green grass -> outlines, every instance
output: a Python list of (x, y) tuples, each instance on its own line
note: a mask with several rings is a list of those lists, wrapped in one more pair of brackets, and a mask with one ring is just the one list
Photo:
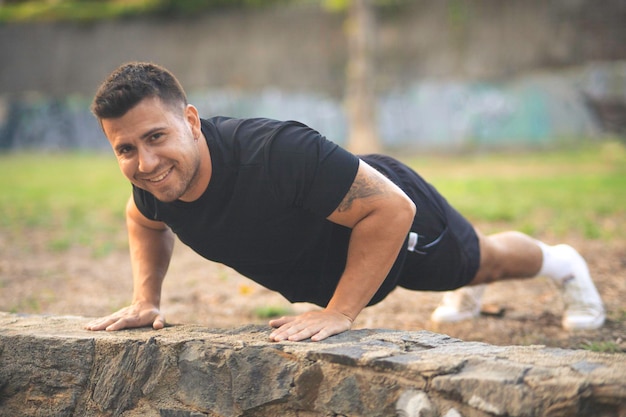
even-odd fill
[(280, 306), (273, 306), (264, 306), (254, 309), (254, 314), (257, 318), (264, 319), (268, 319), (275, 318), (292, 314), (292, 311), (288, 308)]
[(44, 232), (46, 249), (53, 251), (65, 251), (73, 245), (81, 245), (91, 247), (95, 256), (100, 256), (115, 248), (116, 238), (124, 227), (124, 207), (130, 193), (130, 186), (120, 173), (114, 157), (109, 154), (80, 154), (76, 153), (58, 154), (29, 153), (0, 155), (0, 165), (4, 174), (0, 177), (0, 233), (4, 233), (17, 243), (28, 247), (29, 231)]
[(589, 341), (581, 344), (580, 347), (582, 349), (587, 350), (595, 352), (608, 353), (619, 353), (623, 352), (623, 351), (618, 343), (610, 341)]
[[(626, 237), (626, 147), (616, 142), (603, 142), (585, 148), (555, 152), (458, 156), (424, 156), (405, 160), (439, 188), (451, 203), (486, 232), (515, 229), (539, 236), (565, 237), (574, 235), (589, 239), (609, 240)], [(124, 205), (130, 193), (130, 186), (119, 170), (112, 154), (65, 153), (61, 154), (25, 153), (21, 154), (0, 154), (0, 231), (14, 244), (18, 244), (26, 250), (33, 244), (28, 237), (34, 231), (45, 238), (45, 249), (54, 252), (63, 252), (76, 245), (90, 247), (94, 257), (102, 256), (125, 245), (124, 224)]]
[(608, 240), (626, 235), (626, 149), (623, 144), (615, 142), (604, 142), (572, 150), (512, 155), (511, 154), (446, 157), (423, 157), (410, 160), (410, 164), (426, 177), (462, 213), (472, 221), (479, 223), (486, 233), (512, 228), (534, 235), (548, 235), (559, 237), (575, 235), (588, 239), (601, 239)]

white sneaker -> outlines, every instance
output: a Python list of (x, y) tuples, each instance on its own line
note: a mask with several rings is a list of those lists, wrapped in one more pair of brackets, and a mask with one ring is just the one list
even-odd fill
[(482, 302), (482, 298), (486, 285), (480, 285), (463, 287), (453, 291), (445, 292), (439, 306), (435, 309), (431, 315), (431, 320), (438, 323), (445, 322), (456, 322), (471, 319), (479, 316)]
[(568, 330), (583, 330), (598, 329), (604, 324), (605, 318), (605, 312), (602, 300), (591, 278), (587, 264), (580, 254), (573, 248), (568, 245), (561, 244), (553, 247), (554, 250), (561, 255), (570, 259), (571, 272), (555, 281), (560, 285), (566, 309), (562, 319), (562, 326)]

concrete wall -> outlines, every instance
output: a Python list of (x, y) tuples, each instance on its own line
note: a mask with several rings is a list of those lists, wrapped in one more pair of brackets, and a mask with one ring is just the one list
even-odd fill
[[(607, 125), (612, 133), (626, 133), (626, 24), (626, 0), (604, 0), (601, 6), (590, 0), (549, 1), (503, 0), (419, 0), (379, 13), (376, 87), (379, 99), (377, 122), (383, 146), (413, 150), (451, 150), (536, 147), (598, 135)], [(135, 19), (81, 24), (53, 23), (4, 24), (0, 26), (0, 150), (34, 148), (57, 149), (73, 148), (106, 149), (107, 145), (88, 110), (89, 101), (101, 80), (122, 62), (141, 59), (161, 63), (175, 72), (204, 116), (219, 114), (242, 117), (259, 116), (303, 121), (343, 145), (348, 128), (342, 104), (346, 58), (343, 15), (324, 12), (314, 2), (306, 6), (286, 6), (246, 11), (226, 10), (186, 19)]]
[[(0, 26), (0, 94), (37, 91), (47, 95), (91, 94), (104, 76), (120, 63), (130, 60), (153, 60), (172, 69), (190, 90), (230, 86), (245, 89), (255, 89), (271, 86), (286, 90), (315, 91), (337, 97), (342, 97), (346, 54), (342, 15), (323, 12), (314, 2), (308, 6), (286, 6), (242, 12), (224, 11), (189, 19), (148, 19), (76, 24), (52, 23), (5, 24)], [(379, 50), (377, 87), (382, 91), (431, 78), (446, 79), (505, 78), (531, 71), (577, 66), (596, 60), (609, 61), (626, 59), (626, 2), (622, 0), (604, 0), (600, 3), (589, 0), (481, 0), (463, 1), (417, 0), (406, 6), (379, 14), (378, 46)]]

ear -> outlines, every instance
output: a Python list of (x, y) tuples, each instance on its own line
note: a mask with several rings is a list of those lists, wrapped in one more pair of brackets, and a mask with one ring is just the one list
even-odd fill
[(185, 109), (185, 117), (192, 131), (194, 138), (198, 138), (202, 136), (200, 119), (198, 111), (196, 107), (190, 104), (188, 104)]

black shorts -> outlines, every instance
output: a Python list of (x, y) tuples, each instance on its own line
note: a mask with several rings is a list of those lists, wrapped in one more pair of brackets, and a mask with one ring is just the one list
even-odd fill
[(409, 167), (389, 157), (377, 155), (369, 155), (362, 158), (388, 177), (402, 189), (416, 205), (417, 211), (411, 230), (418, 237), (413, 250), (403, 249), (406, 253), (403, 264), (399, 269), (395, 285), (413, 290), (432, 291), (443, 291), (456, 289), (469, 283), (475, 276), (480, 264), (480, 253), (478, 237), (472, 225), (456, 210), (448, 202), (437, 190)]

